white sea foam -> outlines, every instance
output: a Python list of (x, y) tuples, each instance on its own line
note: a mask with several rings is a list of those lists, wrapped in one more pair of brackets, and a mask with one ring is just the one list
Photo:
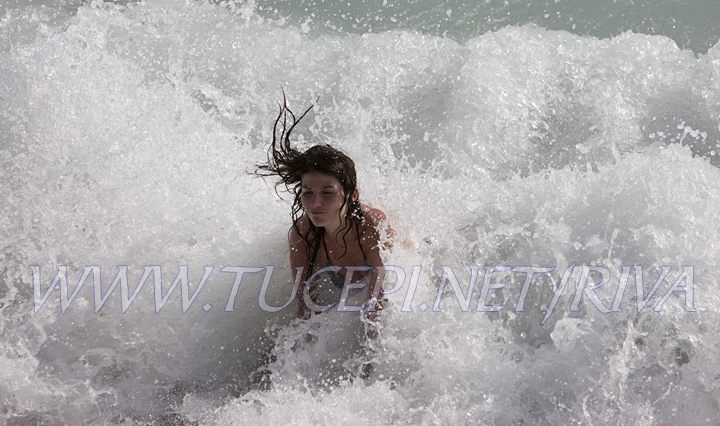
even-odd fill
[[(3, 185), (0, 215), (3, 259), (0, 278), (0, 418), (8, 422), (80, 423), (167, 421), (184, 417), (202, 424), (255, 422), (326, 423), (635, 424), (702, 424), (718, 417), (718, 311), (720, 179), (720, 44), (698, 57), (664, 37), (628, 33), (604, 40), (531, 26), (509, 27), (466, 40), (401, 30), (370, 34), (326, 34), (260, 17), (249, 9), (167, 2), (124, 7), (98, 3), (81, 6), (58, 27), (47, 28), (35, 42), (27, 38), (0, 55), (0, 175)], [(330, 315), (291, 325), (287, 315), (263, 313), (256, 305), (260, 276), (242, 283), (233, 312), (223, 312), (233, 275), (214, 272), (196, 307), (183, 316), (176, 296), (161, 313), (154, 313), (151, 292), (144, 290), (128, 315), (121, 315), (117, 298), (95, 314), (89, 287), (62, 316), (56, 299), (33, 316), (30, 264), (42, 267), (45, 286), (58, 264), (68, 265), (76, 281), (79, 265), (100, 265), (107, 286), (118, 265), (128, 265), (134, 287), (145, 264), (162, 266), (166, 285), (175, 277), (177, 264), (189, 264), (192, 283), (198, 283), (204, 265), (278, 265), (270, 297), (281, 303), (291, 282), (285, 241), (289, 223), (289, 203), (277, 200), (271, 184), (246, 174), (265, 157), (281, 86), (289, 93), (291, 106), (299, 111), (320, 96), (314, 110), (298, 131), (298, 144), (331, 143), (350, 154), (357, 164), (362, 199), (386, 211), (399, 235), (395, 250), (384, 254), (389, 264), (425, 267), (414, 305), (435, 300), (435, 267), (483, 264), (640, 264), (646, 267), (695, 265), (699, 313), (686, 313), (677, 297), (661, 312), (602, 314), (589, 308), (578, 314), (568, 312), (570, 292), (544, 328), (539, 323), (552, 288), (548, 281), (530, 290), (527, 313), (463, 313), (448, 299), (442, 312), (399, 312), (402, 295), (391, 295), (375, 357), (376, 375), (368, 384), (352, 376), (359, 366)], [(258, 386), (255, 370), (267, 361), (274, 344), (270, 390)]]

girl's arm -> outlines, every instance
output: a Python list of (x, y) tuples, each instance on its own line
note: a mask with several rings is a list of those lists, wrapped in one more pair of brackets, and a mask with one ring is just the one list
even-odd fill
[[(361, 241), (368, 257), (368, 264), (372, 267), (368, 295), (369, 300), (374, 299), (378, 301), (377, 310), (381, 310), (383, 298), (382, 287), (385, 272), (383, 262), (380, 255), (380, 246), (387, 250), (392, 248), (394, 237), (394, 230), (387, 222), (386, 216), (381, 210), (368, 207), (365, 211), (365, 219), (363, 234)], [(384, 239), (379, 229), (384, 226)], [(369, 315), (373, 319), (377, 314)]]
[[(307, 252), (304, 241), (299, 234), (293, 225), (289, 233), (289, 246), (290, 256), (291, 276), (296, 277), (294, 274), (299, 274), (304, 275), (307, 271), (308, 266), (307, 257)], [(310, 317), (310, 311), (304, 302), (305, 282), (301, 276), (296, 295), (296, 299), (298, 310), (297, 314), (298, 318), (306, 319)], [(306, 220), (304, 214), (298, 221), (298, 227), (302, 230)]]

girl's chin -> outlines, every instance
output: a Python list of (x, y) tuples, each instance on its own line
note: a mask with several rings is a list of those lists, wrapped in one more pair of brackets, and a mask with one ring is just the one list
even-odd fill
[(324, 218), (310, 218), (310, 220), (316, 228), (317, 227), (328, 227), (333, 225), (332, 222)]
[(310, 217), (310, 221), (312, 222), (314, 226), (318, 227), (322, 227), (326, 226), (326, 221), (322, 219), (318, 218), (314, 218)]

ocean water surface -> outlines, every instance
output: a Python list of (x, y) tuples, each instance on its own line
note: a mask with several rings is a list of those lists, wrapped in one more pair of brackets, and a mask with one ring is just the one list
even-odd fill
[[(3, 0), (0, 6), (0, 342), (0, 422), (7, 424), (326, 424), (639, 425), (718, 424), (720, 402), (720, 200), (720, 3), (705, 0), (449, 1), (149, 1)], [(361, 200), (386, 211), (398, 237), (394, 249), (383, 253), (385, 263), (403, 268), (409, 279), (413, 265), (421, 265), (414, 300), (405, 302), (406, 288), (389, 296), (373, 358), (376, 373), (369, 381), (358, 378), (360, 359), (340, 342), (363, 325), (352, 315), (323, 314), (305, 322), (292, 321), (292, 309), (271, 313), (257, 305), (263, 274), (247, 274), (229, 303), (235, 274), (224, 266), (276, 266), (269, 283), (269, 298), (277, 306), (287, 299), (293, 281), (288, 264), (289, 197), (277, 198), (273, 183), (247, 174), (265, 157), (283, 88), (295, 112), (316, 105), (298, 129), (296, 144), (330, 143), (348, 153), (357, 163)], [(125, 266), (132, 291), (148, 267), (157, 267), (166, 290), (186, 264), (193, 289), (208, 274), (196, 301), (184, 314), (179, 287), (159, 310), (152, 277), (124, 314), (118, 288), (97, 313), (91, 275), (64, 312), (59, 289), (35, 312), (33, 268), (44, 293), (60, 267), (66, 265), (71, 293), (86, 266), (97, 266), (105, 290)], [(452, 267), (463, 290), (477, 265), (554, 266), (554, 272), (530, 286), (522, 313), (516, 310), (523, 278), (515, 274), (491, 300), (506, 307), (496, 313), (477, 312), (480, 282), (464, 310), (449, 287), (442, 293), (442, 266)], [(639, 311), (633, 278), (617, 313), (602, 313), (588, 296), (572, 311), (580, 269), (574, 272), (551, 315), (545, 317), (564, 271), (573, 265), (603, 265), (613, 274), (596, 295), (609, 306), (620, 283), (623, 264), (643, 266), (646, 296), (665, 266), (670, 272), (645, 308)], [(658, 312), (653, 309), (684, 268), (692, 267), (695, 312), (688, 312), (687, 291), (674, 291)]]

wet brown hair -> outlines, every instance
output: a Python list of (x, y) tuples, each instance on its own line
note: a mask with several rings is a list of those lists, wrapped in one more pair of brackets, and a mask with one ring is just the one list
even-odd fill
[(327, 144), (315, 145), (303, 152), (292, 147), (290, 137), (297, 124), (304, 118), (313, 107), (313, 104), (297, 118), (288, 106), (283, 92), (283, 103), (279, 105), (280, 110), (274, 122), (272, 142), (269, 148), (266, 163), (257, 165), (255, 174), (263, 177), (277, 176), (281, 179), (276, 184), (276, 192), (279, 185), (284, 184), (286, 191), (294, 195), (291, 213), (292, 227), (304, 241), (308, 255), (307, 261), (308, 269), (304, 273), (308, 279), (325, 233), (324, 227), (316, 227), (309, 219), (307, 232), (302, 233), (298, 223), (303, 214), (301, 199), (301, 183), (303, 175), (312, 172), (317, 172), (335, 177), (343, 188), (344, 198), (341, 210), (345, 205), (349, 205), (345, 218), (345, 225), (336, 232), (344, 231), (342, 237), (345, 249), (341, 257), (347, 253), (346, 237), (354, 224), (360, 237), (360, 225), (364, 219), (359, 200), (352, 201), (352, 197), (357, 187), (356, 169), (353, 160), (341, 151)]

